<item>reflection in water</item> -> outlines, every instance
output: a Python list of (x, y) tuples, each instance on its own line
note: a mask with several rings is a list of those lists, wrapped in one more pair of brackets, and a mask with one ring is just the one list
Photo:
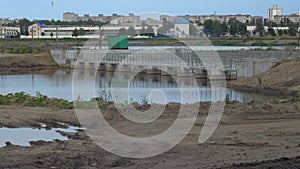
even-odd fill
[[(185, 92), (185, 95), (192, 96), (189, 98), (195, 98), (195, 95), (198, 96), (197, 99), (185, 99), (186, 104), (198, 101), (210, 101), (217, 97), (211, 95), (211, 89), (209, 85), (206, 81), (197, 81), (193, 78), (184, 78), (179, 82), (183, 84), (178, 84), (172, 77), (168, 76), (151, 75), (141, 74), (133, 77), (129, 74), (124, 73), (117, 76), (129, 87), (125, 88), (119, 88), (116, 90), (125, 90), (129, 93), (127, 99), (117, 99), (122, 97), (114, 97), (115, 101), (126, 103), (133, 101), (139, 102), (144, 101), (151, 103), (181, 102), (181, 92)], [(2, 94), (13, 93), (23, 91), (31, 95), (35, 95), (36, 91), (40, 91), (41, 93), (50, 97), (61, 98), (69, 100), (72, 100), (72, 77), (73, 73), (72, 70), (67, 70), (61, 69), (50, 75), (44, 74), (10, 75), (2, 76), (0, 84), (0, 93)], [(95, 75), (95, 71), (80, 70), (80, 74), (82, 78), (80, 82), (86, 86), (90, 86), (94, 91), (94, 96), (85, 96), (84, 93), (78, 97), (82, 98), (80, 99), (89, 100), (94, 97), (104, 96), (109, 97), (111, 90), (113, 73), (105, 72), (99, 72)], [(243, 94), (230, 89), (227, 89), (226, 93), (230, 96), (231, 100), (237, 100), (243, 103), (246, 99)], [(195, 94), (195, 88), (199, 92)], [(132, 80), (128, 80), (132, 78)]]

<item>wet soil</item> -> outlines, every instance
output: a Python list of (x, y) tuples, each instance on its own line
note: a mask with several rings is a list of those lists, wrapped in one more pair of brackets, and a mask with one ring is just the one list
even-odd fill
[[(82, 131), (75, 133), (61, 133), (72, 139), (67, 141), (43, 142), (44, 141), (31, 142), (32, 147), (23, 147), (7, 144), (7, 146), (0, 149), (0, 168), (117, 168), (188, 168), (192, 169), (197, 168), (266, 168), (270, 167), (279, 168), (294, 168), (300, 165), (299, 154), (300, 156), (300, 132), (299, 128), (300, 118), (300, 102), (283, 101), (285, 103), (273, 103), (268, 101), (264, 102), (239, 103), (233, 102), (227, 104), (220, 124), (214, 134), (207, 142), (200, 144), (198, 142), (199, 135), (210, 106), (210, 103), (200, 103), (198, 118), (191, 132), (182, 142), (172, 149), (160, 155), (154, 157), (142, 159), (134, 159), (124, 158), (107, 152), (97, 145)], [(81, 126), (74, 110), (67, 110), (5, 106), (0, 106), (0, 127), (40, 127), (40, 123), (44, 123), (50, 127), (64, 127), (62, 123), (69, 125)], [(155, 127), (148, 125), (141, 127), (125, 120), (112, 105), (102, 111), (104, 116), (114, 128), (126, 133), (135, 133), (132, 135), (156, 134), (158, 129), (165, 130), (174, 120), (177, 116), (176, 113), (180, 106), (179, 104), (171, 103), (159, 119), (155, 123)], [(140, 107), (137, 109), (144, 109)]]

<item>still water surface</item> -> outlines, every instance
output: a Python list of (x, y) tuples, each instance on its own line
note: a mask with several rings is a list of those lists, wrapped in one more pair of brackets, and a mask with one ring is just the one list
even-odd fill
[(30, 146), (30, 141), (36, 141), (40, 140), (47, 141), (52, 141), (56, 139), (61, 140), (69, 140), (66, 136), (62, 136), (58, 131), (73, 133), (82, 128), (71, 126), (68, 128), (53, 128), (50, 130), (48, 130), (44, 128), (39, 129), (35, 128), (0, 128), (1, 137), (0, 138), (0, 147), (4, 147), (6, 142), (10, 142), (15, 145), (24, 146)]
[[(129, 74), (124, 74), (124, 76), (119, 77), (128, 82), (127, 87), (118, 90), (126, 90), (128, 93), (128, 98), (124, 100), (115, 100), (118, 102), (128, 102), (135, 101), (139, 102), (143, 101), (165, 103), (172, 102), (183, 103), (191, 103), (199, 101), (215, 101), (216, 97), (212, 96), (212, 89), (206, 81), (197, 81), (193, 78), (181, 79), (184, 83), (180, 89), (176, 81), (171, 76), (149, 75), (137, 75), (131, 78)], [(36, 73), (16, 75), (0, 75), (0, 93), (2, 94), (13, 93), (23, 91), (31, 95), (35, 95), (37, 91), (49, 97), (66, 99), (70, 101), (72, 100), (72, 89), (73, 71), (71, 70), (60, 69), (51, 73)], [(78, 97), (85, 100), (89, 100), (95, 97), (105, 97), (109, 96), (111, 90), (113, 73), (107, 72), (97, 72), (96, 76), (91, 72), (82, 69), (82, 73), (85, 78), (92, 79), (93, 84), (89, 85), (94, 88), (93, 96), (90, 95), (86, 96), (84, 94)], [(225, 89), (231, 100), (236, 100), (242, 102), (247, 102), (252, 100), (254, 96), (236, 91), (231, 89)], [(186, 98), (182, 102), (181, 92), (186, 92), (188, 97), (190, 95), (191, 97)], [(160, 98), (151, 98), (152, 93), (157, 93), (163, 97)], [(85, 84), (85, 79), (81, 81)], [(195, 93), (196, 90), (199, 93)], [(198, 97), (195, 99), (195, 95)]]

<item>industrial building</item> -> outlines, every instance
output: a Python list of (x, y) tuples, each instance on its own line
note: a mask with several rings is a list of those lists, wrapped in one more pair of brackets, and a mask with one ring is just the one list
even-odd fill
[[(45, 25), (45, 24), (41, 22), (37, 22), (37, 23), (30, 26), (29, 25), (28, 31), (32, 37), (37, 38), (44, 38), (42, 37), (49, 38), (51, 33), (52, 33), (53, 37), (59, 36), (57, 38), (72, 37), (73, 30), (77, 29), (78, 30), (82, 28), (85, 32), (85, 37), (90, 37), (97, 36), (96, 33), (99, 32), (100, 28), (97, 26), (75, 26)], [(131, 27), (129, 26), (116, 26), (106, 25), (102, 27), (101, 28), (101, 30), (105, 36), (111, 36), (118, 35), (119, 31), (121, 28), (125, 28), (127, 30)], [(142, 30), (142, 26), (135, 26), (134, 28), (137, 32), (138, 33)], [(156, 36), (157, 32), (158, 26), (152, 26), (155, 34)]]

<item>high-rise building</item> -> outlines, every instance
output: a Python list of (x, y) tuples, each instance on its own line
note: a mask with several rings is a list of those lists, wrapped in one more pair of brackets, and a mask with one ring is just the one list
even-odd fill
[(268, 17), (270, 21), (274, 21), (275, 16), (282, 16), (283, 14), (283, 9), (278, 7), (277, 3), (276, 5), (273, 5), (273, 8), (268, 9)]

